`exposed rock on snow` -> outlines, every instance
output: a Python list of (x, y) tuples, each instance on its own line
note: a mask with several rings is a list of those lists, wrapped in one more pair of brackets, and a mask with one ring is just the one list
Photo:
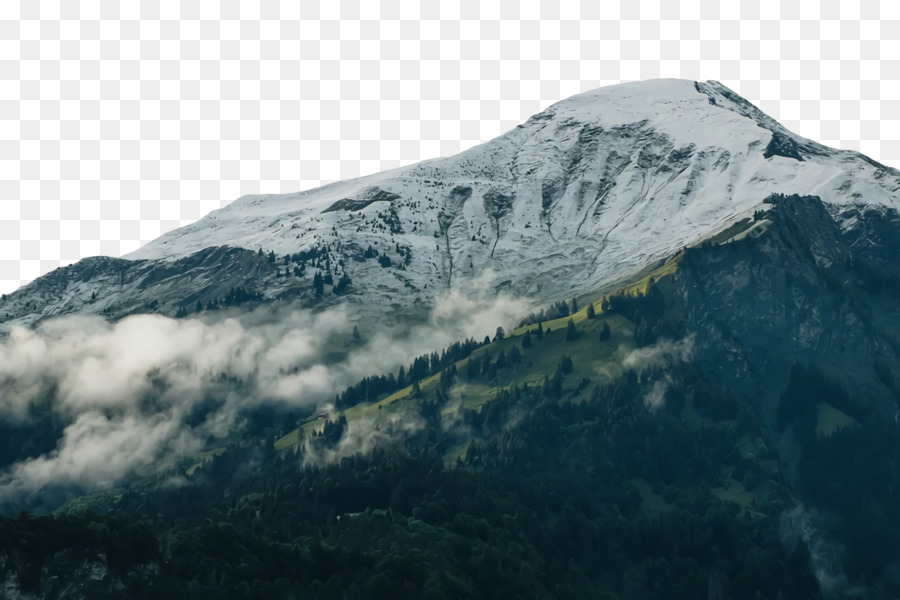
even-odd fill
[[(424, 311), (438, 293), (465, 279), (491, 270), (494, 283), (542, 303), (571, 297), (606, 286), (687, 245), (693, 245), (757, 210), (770, 193), (817, 195), (837, 214), (856, 214), (862, 206), (899, 208), (900, 173), (857, 153), (831, 149), (795, 135), (719, 83), (669, 79), (623, 84), (598, 89), (558, 102), (506, 134), (459, 154), (293, 194), (246, 196), (188, 226), (165, 235), (126, 257), (145, 274), (131, 277), (136, 287), (126, 290), (122, 283), (72, 284), (37, 301), (32, 290), (42, 286), (40, 279), (0, 303), (0, 317), (29, 323), (51, 315), (84, 310), (93, 290), (110, 314), (139, 309), (148, 296), (138, 285), (161, 266), (216, 246), (233, 246), (282, 256), (320, 247), (329, 257), (290, 284), (247, 270), (244, 282), (270, 298), (285, 295), (287, 289), (303, 297), (316, 272), (329, 266), (336, 280), (345, 274), (353, 281), (347, 298), (373, 310)], [(189, 268), (155, 289), (161, 311), (173, 313), (194, 295)], [(362, 253), (371, 246), (379, 259), (366, 259)], [(203, 275), (215, 281), (215, 267)], [(854, 221), (849, 215), (842, 223), (851, 228)]]

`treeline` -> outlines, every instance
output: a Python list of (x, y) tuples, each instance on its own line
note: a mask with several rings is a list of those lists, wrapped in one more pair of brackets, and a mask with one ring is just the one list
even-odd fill
[(527, 325), (541, 323), (550, 320), (567, 317), (579, 310), (577, 301), (573, 298), (570, 303), (560, 301), (551, 305), (551, 306), (536, 313), (531, 313), (519, 322), (518, 327), (522, 327)]
[(394, 248), (402, 261), (396, 263), (386, 252), (378, 253), (370, 244), (363, 253), (363, 259), (367, 260), (375, 257), (382, 268), (387, 268), (395, 266), (400, 270), (405, 270), (405, 267), (411, 263), (412, 259), (412, 247), (406, 246), (396, 243)]
[(637, 289), (633, 293), (623, 292), (602, 297), (601, 305), (602, 311), (620, 314), (632, 321), (636, 321), (640, 317), (656, 319), (662, 316), (665, 310), (665, 297), (652, 277), (648, 284), (646, 294)]
[[(270, 445), (238, 444), (196, 470), (185, 484), (126, 490), (117, 502), (115, 518), (151, 535), (139, 545), (152, 551), (131, 561), (136, 571), (127, 592), (132, 596), (231, 598), (286, 597), (370, 599), (374, 598), (698, 598), (819, 597), (805, 545), (786, 552), (778, 534), (784, 497), (776, 475), (760, 470), (760, 461), (775, 460), (771, 451), (744, 458), (737, 450), (741, 436), (760, 434), (759, 423), (750, 415), (738, 415), (740, 427), (715, 419), (709, 407), (734, 400), (690, 364), (667, 372), (627, 373), (608, 385), (595, 387), (590, 401), (574, 404), (557, 398), (541, 387), (514, 386), (501, 392), (479, 411), (461, 408), (450, 416), (442, 412), (439, 392), (414, 408), (425, 424), (404, 435), (402, 422), (380, 432), (393, 441), (368, 454), (350, 455), (333, 464), (321, 464), (307, 453), (340, 439), (343, 422), (336, 422), (309, 447), (278, 453)], [(730, 472), (757, 470), (767, 493), (758, 495), (752, 512), (717, 497), (712, 490), (728, 484)], [(687, 398), (699, 394), (707, 398), (697, 409), (709, 422), (706, 427), (690, 428), (677, 416)], [(478, 433), (455, 467), (445, 465), (447, 451), (458, 442), (459, 430)], [(653, 412), (642, 401), (650, 387), (663, 379), (669, 387), (663, 405)], [(21, 555), (14, 555), (7, 568), (18, 569)], [(563, 375), (566, 392), (579, 384)], [(58, 519), (60, 540), (69, 537)], [(139, 569), (149, 560), (156, 569)]]
[[(779, 430), (788, 430), (800, 449), (796, 467), (799, 493), (804, 503), (818, 511), (826, 520), (840, 515), (842, 527), (828, 528), (839, 544), (845, 548), (843, 567), (851, 581), (883, 581), (893, 593), (900, 593), (900, 583), (885, 580), (886, 569), (900, 557), (900, 515), (890, 507), (900, 506), (900, 491), (896, 484), (896, 474), (900, 459), (900, 446), (897, 442), (898, 428), (895, 420), (885, 419), (870, 398), (850, 394), (839, 382), (827, 376), (813, 364), (805, 366), (798, 363), (792, 368), (788, 383), (780, 398), (777, 419)], [(853, 418), (854, 422), (830, 432), (818, 430), (821, 403), (827, 403)], [(882, 381), (894, 382), (883, 365), (876, 369)]]
[[(204, 310), (218, 310), (224, 308), (236, 306), (253, 301), (258, 302), (263, 300), (263, 295), (261, 292), (246, 288), (242, 286), (234, 287), (234, 285), (224, 297), (208, 299), (204, 306), (202, 299), (198, 299), (193, 309), (193, 313), (198, 313)], [(187, 306), (182, 306), (176, 311), (175, 318), (183, 318), (191, 314)]]
[(18, 583), (18, 591), (30, 597), (52, 598), (69, 596), (76, 591), (81, 597), (112, 598), (125, 593), (130, 597), (151, 598), (164, 591), (154, 584), (162, 559), (159, 542), (143, 522), (129, 523), (116, 514), (104, 516), (86, 515), (36, 516), (24, 512), (16, 519), (0, 517), (0, 551), (4, 559), (2, 577), (7, 581), (14, 578)]
[(371, 402), (376, 400), (382, 395), (391, 394), (430, 376), (439, 374), (443, 370), (468, 357), (474, 351), (491, 342), (491, 338), (487, 337), (480, 342), (472, 338), (456, 342), (441, 351), (422, 355), (414, 359), (408, 368), (400, 367), (397, 374), (375, 375), (364, 378), (354, 385), (347, 388), (335, 397), (334, 405), (337, 410), (345, 410), (363, 402)]

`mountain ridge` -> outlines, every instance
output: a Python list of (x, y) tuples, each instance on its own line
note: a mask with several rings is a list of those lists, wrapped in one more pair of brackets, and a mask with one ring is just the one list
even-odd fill
[[(37, 324), (35, 332), (17, 327), (0, 346), (0, 459), (0, 514), (54, 510), (60, 518), (0, 519), (0, 539), (7, 539), (7, 589), (80, 580), (89, 569), (116, 587), (119, 576), (157, 596), (291, 595), (364, 598), (524, 596), (896, 598), (900, 587), (900, 489), (895, 484), (900, 390), (900, 223), (896, 172), (869, 159), (798, 138), (719, 84), (661, 80), (596, 91), (556, 104), (510, 133), (460, 155), (293, 195), (245, 198), (148, 248), (146, 257), (89, 259), (56, 271), (0, 301), (1, 327)], [(97, 560), (94, 548), (145, 548), (143, 552)], [(108, 512), (109, 533), (97, 522), (79, 515)], [(40, 319), (93, 311), (99, 318)]]
[[(854, 152), (834, 150), (795, 135), (720, 83), (679, 80), (650, 80), (600, 88), (557, 102), (504, 135), (451, 157), (435, 159), (294, 194), (245, 196), (192, 224), (169, 233), (123, 258), (157, 262), (135, 263), (133, 281), (151, 278), (147, 273), (211, 247), (227, 246), (274, 253), (290, 278), (279, 281), (272, 270), (239, 280), (230, 275), (228, 287), (215, 285), (219, 269), (206, 262), (202, 303), (219, 298), (234, 284), (256, 289), (267, 300), (296, 296), (307, 305), (350, 301), (360, 310), (401, 318), (425, 316), (437, 295), (472, 278), (491, 274), (490, 285), (544, 304), (581, 295), (621, 281), (683, 247), (696, 244), (757, 211), (770, 193), (817, 195), (839, 216), (861, 206), (899, 208), (900, 173)], [(49, 317), (78, 311), (97, 312), (100, 305), (113, 317), (139, 311), (151, 292), (160, 312), (172, 315), (194, 307), (196, 294), (173, 279), (140, 291), (93, 282), (79, 269), (78, 282), (50, 295), (41, 279), (0, 303), (0, 329), (9, 329), (9, 321), (27, 326)], [(316, 273), (349, 279), (348, 293), (336, 296), (330, 283), (319, 295), (314, 288)], [(300, 264), (290, 256), (311, 253), (317, 258)]]

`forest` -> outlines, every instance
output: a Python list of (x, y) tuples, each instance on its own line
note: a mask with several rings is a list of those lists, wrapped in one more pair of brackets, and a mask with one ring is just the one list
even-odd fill
[[(584, 366), (616, 345), (646, 351), (684, 335), (684, 324), (671, 309), (667, 282), (650, 279), (643, 291), (611, 294), (581, 309), (575, 302), (553, 306), (553, 331), (543, 311), (514, 336), (499, 329), (493, 339), (467, 340), (418, 358), (394, 374), (368, 376), (335, 397), (336, 416), (328, 416), (302, 443), (276, 447), (275, 441), (316, 416), (268, 407), (248, 415), (248, 433), (186, 472), (182, 465), (91, 497), (76, 498), (48, 514), (21, 513), (0, 518), (4, 580), (41, 597), (64, 597), (74, 592), (93, 598), (459, 598), (705, 598), (709, 599), (826, 598), (854, 589), (867, 599), (895, 598), (900, 589), (894, 561), (900, 550), (896, 471), (900, 454), (893, 426), (880, 417), (871, 398), (851, 394), (814, 364), (797, 361), (790, 370), (770, 423), (737, 391), (727, 388), (697, 360), (683, 359), (628, 366), (601, 377)], [(30, 428), (4, 425), (1, 450), (6, 459), (49, 451), (60, 426), (46, 413), (35, 413)], [(380, 443), (363, 453), (348, 446), (351, 409), (376, 405), (398, 417), (375, 428)], [(495, 389), (482, 404), (457, 401), (463, 389)], [(897, 394), (892, 369), (878, 362), (871, 375)], [(409, 389), (402, 403), (378, 404)]]
[[(285, 598), (480, 598), (503, 597), (542, 598), (696, 598), (819, 597), (805, 545), (785, 553), (779, 534), (779, 514), (789, 503), (771, 449), (753, 457), (739, 450), (750, 442), (761, 444), (759, 422), (726, 391), (711, 383), (695, 365), (687, 364), (662, 372), (628, 372), (607, 385), (593, 387), (589, 400), (576, 403), (565, 400), (570, 385), (516, 386), (502, 391), (479, 411), (462, 409), (447, 417), (440, 409), (442, 397), (424, 398), (415, 406), (423, 426), (410, 436), (387, 431), (393, 441), (365, 455), (356, 453), (332, 464), (316, 459), (325, 442), (277, 453), (270, 442), (235, 444), (194, 471), (181, 486), (143, 484), (124, 491), (105, 515), (68, 509), (52, 517), (23, 515), (0, 522), (0, 542), (7, 550), (6, 570), (15, 571), (24, 589), (41, 589), (42, 577), (64, 550), (82, 558), (104, 556), (108, 570), (134, 597)], [(445, 420), (481, 433), (452, 465), (443, 458), (456, 439)], [(669, 383), (663, 408), (651, 412), (642, 401), (645, 393), (662, 377)], [(738, 487), (744, 497), (732, 502), (722, 491)], [(693, 423), (682, 418), (686, 408), (696, 415)], [(340, 431), (340, 424), (326, 424), (325, 431)]]

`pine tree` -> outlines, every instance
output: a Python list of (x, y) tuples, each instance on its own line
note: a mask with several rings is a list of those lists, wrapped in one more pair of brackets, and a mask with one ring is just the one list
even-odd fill
[(348, 275), (344, 274), (340, 279), (336, 285), (333, 290), (335, 294), (340, 295), (344, 294), (349, 289), (352, 284), (350, 277)]
[(565, 337), (566, 341), (573, 341), (578, 338), (579, 334), (575, 326), (573, 319), (570, 318), (567, 322), (566, 331)]
[(596, 315), (593, 302), (592, 302), (588, 304), (587, 309), (587, 318), (590, 319), (594, 319)]
[(604, 322), (603, 328), (601, 329), (600, 338), (601, 341), (605, 341), (611, 338), (611, 331), (608, 322)]
[(532, 347), (531, 330), (528, 330), (523, 337), (522, 344), (522, 349), (527, 349)]
[(452, 384), (452, 376), (449, 368), (444, 368), (446, 369), (441, 370), (439, 378), (439, 389), (444, 391), (449, 389)]
[(571, 314), (573, 315), (577, 313), (578, 309), (579, 308), (575, 297), (571, 301), (570, 315)]
[(543, 330), (542, 323), (538, 322), (538, 327), (536, 331), (536, 335), (538, 339), (542, 339), (544, 332)]
[(198, 313), (202, 311), (203, 310), (203, 306), (199, 298), (195, 307), (195, 312)]
[(557, 398), (562, 397), (563, 378), (563, 374), (561, 369), (557, 369), (553, 377), (549, 383), (549, 392), (550, 396)]
[(522, 355), (517, 346), (512, 346), (509, 352), (508, 361), (513, 364), (520, 362), (522, 358)]
[(354, 326), (352, 336), (353, 340), (358, 341), (362, 340), (357, 326), (355, 324)]
[(324, 281), (322, 276), (320, 272), (316, 272), (313, 281), (313, 285), (315, 292), (315, 296), (322, 296), (324, 293)]
[(470, 358), (467, 364), (466, 373), (466, 377), (467, 381), (471, 381), (476, 378), (480, 375), (480, 366), (479, 361), (475, 360), (474, 358)]
[(417, 397), (420, 396), (421, 392), (420, 386), (418, 381), (414, 381), (412, 385), (412, 392), (411, 392), (413, 397)]
[(485, 376), (489, 374), (492, 363), (491, 358), (489, 352), (485, 352), (482, 358), (481, 365), (481, 375)]

